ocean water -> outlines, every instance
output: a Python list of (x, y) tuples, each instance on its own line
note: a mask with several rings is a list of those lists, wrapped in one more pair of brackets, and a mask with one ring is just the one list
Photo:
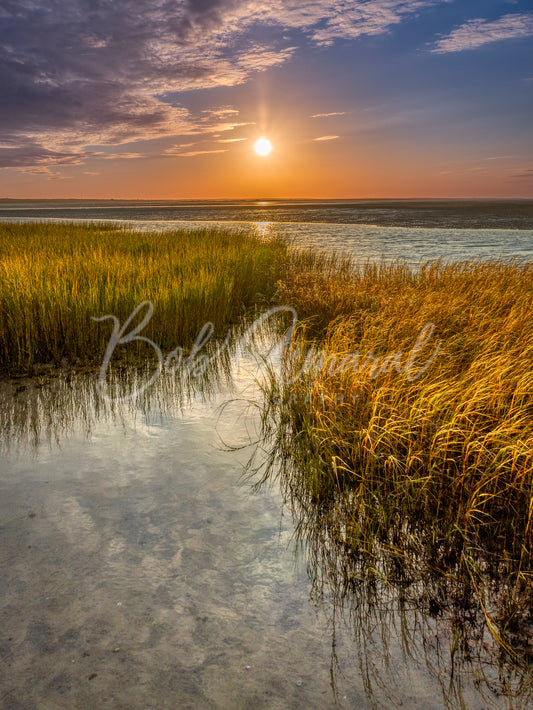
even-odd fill
[(217, 226), (232, 229), (251, 228), (266, 236), (275, 233), (285, 236), (298, 246), (346, 254), (359, 261), (401, 259), (413, 264), (428, 259), (462, 260), (472, 258), (516, 257), (529, 259), (533, 257), (533, 200), (499, 201), (374, 201), (270, 201), (200, 202), (38, 201), (30, 202), (0, 201), (0, 221), (28, 221), (43, 220), (116, 222), (148, 230), (187, 228), (193, 229)]

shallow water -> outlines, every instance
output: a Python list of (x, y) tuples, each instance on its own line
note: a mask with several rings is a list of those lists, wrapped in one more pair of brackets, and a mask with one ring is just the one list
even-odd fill
[[(91, 410), (71, 420), (72, 433), (49, 431), (45, 439), (0, 455), (0, 515), (2, 522), (2, 601), (0, 620), (3, 671), (0, 689), (5, 707), (198, 708), (270, 708), (331, 707), (334, 699), (330, 686), (331, 641), (325, 620), (320, 621), (309, 601), (305, 571), (290, 542), (291, 522), (280, 517), (280, 496), (273, 490), (254, 494), (241, 477), (248, 451), (224, 451), (228, 447), (250, 443), (251, 412), (243, 401), (217, 411), (220, 397), (210, 403), (195, 403), (182, 412), (132, 411), (105, 415), (99, 423)], [(351, 674), (340, 691), (348, 707), (364, 706), (364, 692), (357, 674)]]
[(301, 200), (268, 200), (193, 200), (157, 201), (93, 200), (0, 200), (0, 217), (90, 219), (140, 221), (200, 221), (249, 222), (356, 224), (418, 228), (423, 227), (465, 228), (470, 229), (533, 229), (533, 200)]
[[(89, 440), (80, 434), (62, 438), (60, 443), (1, 457), (2, 587), (1, 631), (4, 672), (0, 687), (6, 708), (61, 707), (139, 708), (212, 707), (325, 707), (329, 701), (328, 641), (307, 604), (303, 574), (297, 570), (288, 542), (288, 525), (280, 525), (279, 502), (274, 494), (253, 496), (241, 480), (242, 456), (220, 452), (215, 418), (210, 407), (195, 406), (182, 416), (144, 416), (95, 425)], [(234, 444), (244, 441), (219, 422), (218, 432), (230, 433)], [(305, 658), (294, 651), (305, 648)], [(304, 660), (309, 652), (314, 662)]]
[(109, 404), (98, 395), (94, 376), (50, 378), (39, 387), (22, 380), (4, 389), (2, 403), (4, 439), (0, 460), (1, 571), (0, 580), (0, 696), (4, 708), (66, 708), (143, 708), (388, 708), (495, 707), (527, 707), (527, 700), (510, 701), (498, 694), (502, 686), (498, 668), (481, 663), (454, 669), (453, 679), (447, 662), (454, 635), (412, 610), (401, 610), (386, 593), (355, 625), (348, 606), (310, 595), (306, 550), (293, 541), (293, 525), (275, 485), (255, 492), (243, 473), (258, 433), (261, 395), (250, 379), (255, 373), (255, 360), (243, 358), (231, 384), (220, 380), (207, 398), (204, 387), (184, 394), (159, 382), (140, 402)]
[[(205, 221), (108, 219), (105, 212), (94, 211), (94, 218), (78, 219), (40, 218), (44, 221), (74, 221), (84, 223), (101, 220), (127, 226), (137, 230), (156, 232), (162, 230), (219, 228), (237, 230), (247, 230), (252, 229), (262, 236), (280, 235), (287, 238), (295, 246), (348, 256), (360, 263), (380, 261), (390, 262), (399, 259), (413, 265), (429, 259), (460, 260), (481, 258), (492, 259), (501, 257), (527, 259), (533, 259), (533, 229), (475, 229), (404, 227), (395, 227), (353, 224), (321, 223), (221, 221)], [(6, 218), (5, 214), (1, 214), (1, 220), (18, 222), (39, 219), (26, 216)]]

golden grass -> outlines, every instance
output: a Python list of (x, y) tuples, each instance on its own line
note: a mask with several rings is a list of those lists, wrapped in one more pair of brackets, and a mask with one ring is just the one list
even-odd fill
[[(154, 317), (143, 333), (167, 352), (179, 346), (189, 347), (206, 321), (213, 321), (220, 336), (249, 309), (275, 301), (295, 307), (305, 324), (294, 339), (293, 366), (301, 365), (311, 344), (318, 348), (314, 364), (281, 391), (276, 415), (285, 448), (291, 452), (302, 488), (315, 502), (327, 501), (341, 491), (350, 497), (350, 510), (373, 510), (377, 499), (383, 524), (406, 514), (419, 524), (444, 525), (476, 544), (484, 540), (516, 556), (530, 555), (533, 526), (533, 264), (517, 260), (453, 263), (430, 262), (415, 270), (403, 264), (368, 264), (355, 269), (348, 261), (291, 250), (281, 239), (263, 240), (250, 234), (212, 230), (142, 233), (109, 225), (39, 224), (0, 224), (0, 354), (4, 373), (31, 373), (37, 364), (66, 360), (70, 363), (100, 363), (112, 330), (110, 321), (96, 322), (91, 318), (114, 313), (122, 323), (139, 303), (148, 299), (154, 303)], [(410, 352), (424, 327), (431, 322), (435, 331), (405, 372)], [(154, 355), (148, 346), (126, 348), (133, 358)], [(414, 378), (439, 343), (440, 348), (424, 373)], [(361, 530), (361, 516), (354, 514), (354, 526)]]
[[(191, 346), (205, 321), (212, 321), (219, 335), (242, 316), (245, 309), (272, 298), (275, 283), (285, 269), (287, 246), (279, 240), (264, 241), (250, 233), (233, 233), (212, 229), (155, 233), (141, 233), (109, 225), (45, 224), (5, 224), (0, 224), (0, 360), (3, 373), (31, 373), (36, 365), (66, 359), (70, 364), (101, 361), (111, 332), (111, 321), (96, 323), (91, 318), (114, 313), (122, 324), (137, 305), (146, 300), (154, 302), (153, 320), (142, 334), (151, 338), (167, 352), (179, 346)], [(145, 357), (151, 354), (150, 348), (141, 346), (138, 353)], [(130, 355), (136, 348), (128, 345)]]
[[(533, 263), (514, 260), (492, 262), (426, 263), (418, 271), (401, 264), (364, 265), (351, 274), (347, 268), (308, 270), (278, 285), (278, 298), (309, 319), (293, 343), (292, 373), (299, 370), (313, 342), (321, 354), (303, 373), (278, 390), (276, 415), (280, 451), (290, 451), (292, 462), (290, 486), (302, 497), (323, 505), (343, 495), (343, 536), (347, 543), (359, 544), (366, 533), (396, 529), (399, 518), (412, 527), (426, 530), (438, 549), (444, 535), (453, 537), (458, 530), (465, 544), (496, 549), (501, 557), (512, 555), (518, 562), (517, 573), (527, 572), (531, 560), (533, 533)], [(419, 335), (427, 323), (435, 324), (434, 332), (414, 360), (408, 373), (403, 371)], [(434, 353), (434, 360), (418, 378), (414, 377)], [(310, 341), (318, 332), (323, 337)]]
[[(447, 607), (461, 618), (477, 609), (499, 649), (521, 667), (530, 668), (531, 609), (533, 588), (533, 263), (510, 259), (489, 262), (469, 261), (462, 263), (429, 262), (414, 270), (403, 264), (367, 264), (355, 269), (346, 262), (304, 266), (294, 277), (278, 282), (277, 300), (295, 307), (303, 320), (292, 339), (292, 349), (281, 377), (272, 372), (263, 415), (264, 446), (271, 439), (262, 480), (275, 472), (295, 516), (297, 533), (310, 542), (321, 565), (316, 577), (342, 600), (349, 591), (358, 600), (362, 586), (370, 592), (378, 580), (397, 591), (403, 601), (439, 614)], [(413, 356), (413, 347), (426, 326), (427, 341)]]

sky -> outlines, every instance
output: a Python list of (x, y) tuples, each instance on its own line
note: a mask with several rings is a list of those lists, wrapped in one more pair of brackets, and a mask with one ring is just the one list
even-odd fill
[[(290, 0), (47, 0), (0, 0), (0, 198), (231, 199), (286, 198), (533, 198), (533, 5), (528, 0)], [(254, 143), (263, 136), (273, 145), (267, 156), (255, 154)]]

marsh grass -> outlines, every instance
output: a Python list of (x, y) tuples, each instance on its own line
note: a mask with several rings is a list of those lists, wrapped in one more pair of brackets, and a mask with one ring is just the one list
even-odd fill
[[(25, 224), (0, 224), (0, 359), (2, 371), (8, 374), (31, 373), (37, 365), (66, 361), (70, 364), (101, 361), (112, 329), (111, 321), (96, 322), (91, 318), (113, 313), (123, 323), (137, 305), (147, 300), (154, 303), (154, 317), (141, 334), (153, 340), (166, 352), (180, 346), (186, 348), (192, 345), (205, 322), (210, 321), (215, 325), (215, 337), (225, 335), (226, 329), (240, 319), (246, 310), (271, 298), (277, 281), (286, 267), (287, 245), (279, 239), (263, 240), (250, 233), (237, 233), (212, 229), (155, 233), (137, 232), (107, 224), (92, 225), (39, 223)], [(152, 357), (154, 353), (148, 345), (131, 344), (123, 348), (122, 357), (134, 361)]]
[[(394, 580), (398, 570), (410, 571), (401, 583), (407, 586), (435, 572), (443, 580), (454, 578), (463, 595), (474, 597), (494, 638), (511, 653), (513, 628), (530, 629), (533, 585), (532, 563), (533, 521), (533, 263), (516, 260), (454, 263), (429, 262), (414, 270), (403, 264), (367, 264), (350, 272), (347, 267), (304, 270), (290, 281), (279, 282), (277, 298), (296, 307), (305, 322), (296, 333), (283, 375), (272, 377), (265, 397), (264, 436), (272, 442), (267, 469), (276, 461), (282, 485), (292, 505), (297, 507), (307, 536), (318, 516), (324, 550), (338, 544), (351, 564), (343, 566), (342, 576), (349, 579), (354, 559), (361, 560), (366, 573)], [(434, 324), (434, 331), (405, 370), (418, 338), (427, 324)]]
[[(502, 260), (494, 263), (472, 262), (458, 264), (428, 263), (415, 272), (403, 265), (366, 265), (342, 283), (334, 272), (310, 274), (279, 285), (278, 297), (305, 313), (307, 292), (319, 293), (326, 303), (318, 313), (333, 313), (321, 344), (321, 356), (283, 391), (294, 433), (294, 444), (309, 472), (305, 483), (316, 498), (328, 498), (331, 491), (348, 490), (351, 495), (376, 496), (393, 511), (408, 509), (421, 521), (442, 519), (473, 537), (507, 539), (508, 551), (523, 552), (533, 533), (533, 264)], [(424, 328), (433, 323), (434, 331), (412, 360), (407, 372), (403, 371)], [(295, 348), (293, 367), (300, 368), (309, 348)], [(300, 343), (307, 335), (300, 330)]]
[[(319, 528), (322, 550), (342, 550), (341, 576), (347, 584), (381, 577), (408, 587), (435, 573), (445, 584), (427, 603), (445, 606), (449, 579), (457, 604), (474, 597), (492, 635), (506, 652), (514, 653), (523, 628), (531, 629), (533, 507), (533, 263), (516, 260), (452, 262), (428, 262), (415, 269), (401, 263), (355, 266), (347, 260), (294, 250), (282, 240), (216, 230), (139, 233), (109, 225), (39, 224), (0, 224), (0, 352), (3, 374), (30, 374), (44, 363), (92, 364), (101, 362), (111, 331), (111, 321), (95, 322), (91, 318), (113, 313), (123, 323), (141, 301), (151, 300), (155, 315), (142, 334), (152, 339), (167, 353), (179, 346), (189, 349), (206, 321), (215, 323), (215, 338), (224, 337), (228, 329), (271, 303), (295, 307), (301, 320), (280, 376), (273, 373), (265, 389), (262, 451), (267, 450), (265, 477), (276, 471), (288, 499), (304, 515), (297, 529), (308, 537), (310, 528)], [(154, 356), (148, 345), (129, 344), (123, 357), (132, 364)], [(414, 345), (427, 324), (432, 324), (431, 338), (412, 356)]]

